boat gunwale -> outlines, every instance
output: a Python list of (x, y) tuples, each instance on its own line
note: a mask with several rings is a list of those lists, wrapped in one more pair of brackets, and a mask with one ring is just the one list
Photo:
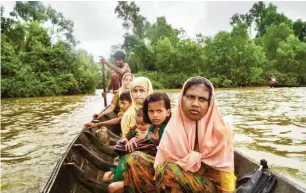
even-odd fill
[[(273, 170), (273, 168), (268, 168), (267, 172), (268, 171), (271, 172), (276, 178), (281, 180), (289, 185), (290, 185), (295, 188), (301, 192), (302, 192), (306, 193), (306, 188), (303, 187), (297, 183), (292, 180), (289, 179), (284, 176)], [(240, 154), (241, 157), (243, 157), (259, 167), (260, 165), (256, 160), (247, 155), (237, 148), (234, 149), (235, 153)], [(245, 173), (244, 175), (246, 175)], [(276, 190), (276, 187), (275, 188)]]
[[(72, 149), (74, 145), (81, 135), (86, 133), (86, 127), (84, 127), (79, 133), (71, 142), (64, 153), (60, 156), (62, 156), (60, 160), (59, 159), (49, 178), (45, 185), (43, 191), (41, 192), (45, 193), (49, 193), (52, 189), (62, 167), (69, 153)], [(306, 193), (306, 188), (303, 187), (292, 180), (280, 174), (275, 171), (273, 171), (273, 168), (269, 168), (268, 171), (275, 175), (277, 179), (280, 179), (285, 185), (287, 184), (292, 187), (301, 192), (305, 192)], [(237, 148), (234, 148), (235, 153), (236, 153), (244, 159), (245, 159), (254, 165), (254, 164), (258, 167), (261, 165), (254, 159), (250, 157)], [(106, 106), (102, 112), (105, 111), (108, 106)], [(241, 174), (246, 176), (246, 173)]]
[[(71, 142), (64, 153), (61, 155), (61, 159), (59, 160), (58, 161), (49, 178), (48, 179), (48, 180), (44, 186), (43, 193), (46, 192), (50, 192), (56, 179), (59, 172), (68, 154), (71, 150), (73, 146), (83, 132), (85, 131), (86, 127), (83, 127), (83, 128), (76, 136)], [(101, 112), (101, 113), (105, 111), (110, 105), (107, 105)]]

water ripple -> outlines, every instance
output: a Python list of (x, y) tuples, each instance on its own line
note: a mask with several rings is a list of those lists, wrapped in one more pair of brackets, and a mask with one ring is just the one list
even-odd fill
[[(85, 123), (91, 119), (92, 114), (100, 111), (104, 107), (100, 89), (94, 95), (88, 95), (10, 99), (1, 100), (1, 177), (2, 181), (1, 190), (5, 192), (37, 192), (41, 191), (53, 169), (71, 141), (80, 131)], [(234, 130), (235, 147), (244, 151), (251, 157), (258, 161), (263, 158), (267, 159), (272, 168), (302, 185), (306, 187), (306, 104), (306, 88), (281, 88), (275, 89), (261, 88), (217, 89), (216, 94), (217, 102), (226, 122)], [(170, 95), (172, 107), (176, 107), (180, 90), (159, 90)]]

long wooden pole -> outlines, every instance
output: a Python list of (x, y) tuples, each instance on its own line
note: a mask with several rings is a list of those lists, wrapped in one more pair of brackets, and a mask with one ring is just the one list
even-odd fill
[[(102, 61), (102, 80), (103, 92), (106, 93), (106, 89), (105, 78), (105, 65)], [(105, 94), (103, 95), (104, 99), (104, 104), (106, 108), (107, 105), (107, 95)]]

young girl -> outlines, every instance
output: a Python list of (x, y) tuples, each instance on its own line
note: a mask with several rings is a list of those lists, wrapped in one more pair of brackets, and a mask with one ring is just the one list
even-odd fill
[[(151, 124), (145, 137), (149, 141), (155, 145), (155, 151), (151, 149), (147, 151), (149, 151), (155, 156), (156, 152), (156, 148), (163, 134), (165, 127), (169, 120), (171, 116), (171, 105), (170, 100), (167, 94), (161, 93), (155, 93), (148, 96), (144, 102), (143, 107), (144, 116), (144, 121)], [(133, 162), (138, 160), (134, 160), (130, 153), (124, 157), (124, 167), (122, 171), (123, 174), (121, 179), (127, 181), (132, 180), (139, 181), (139, 179), (132, 179), (132, 176), (135, 176), (134, 173), (135, 172), (139, 174), (138, 176), (146, 175), (149, 171), (140, 170), (135, 168), (126, 169), (126, 160), (128, 159)], [(147, 145), (138, 143), (136, 143), (141, 141), (136, 137), (134, 137), (127, 142), (127, 150), (133, 150), (133, 148), (140, 149), (140, 151), (144, 150), (146, 153), (146, 149), (140, 148)], [(123, 181), (115, 181), (109, 185), (108, 189), (110, 193), (122, 190), (124, 185)], [(143, 152), (135, 151), (137, 152), (133, 152), (133, 155)], [(125, 184), (130, 184), (129, 182)], [(143, 186), (143, 184), (140, 185)]]
[(119, 141), (117, 143), (114, 147), (114, 150), (118, 153), (119, 157), (115, 158), (114, 163), (118, 162), (118, 164), (116, 168), (111, 168), (111, 171), (105, 173), (103, 179), (106, 182), (110, 182), (123, 180), (123, 176), (122, 173), (125, 167), (125, 157), (124, 157), (128, 152), (125, 147), (127, 140), (131, 139), (132, 138), (136, 138), (139, 140), (146, 138), (150, 124), (144, 122), (143, 115), (143, 108), (139, 108), (136, 114), (136, 124), (132, 127), (130, 129), (126, 137)]

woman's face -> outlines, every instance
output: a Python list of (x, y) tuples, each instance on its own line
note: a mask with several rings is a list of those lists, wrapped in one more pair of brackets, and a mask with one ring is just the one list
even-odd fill
[(208, 110), (209, 106), (209, 101), (210, 95), (207, 89), (204, 85), (205, 84), (199, 84), (197, 85), (191, 86), (186, 92), (182, 99), (182, 108), (183, 112), (186, 116), (188, 118), (194, 121), (198, 121), (199, 120), (205, 116)]
[(133, 81), (133, 79), (132, 75), (128, 75), (124, 77), (123, 81), (123, 85), (125, 89), (129, 89), (132, 81)]
[(132, 91), (132, 97), (134, 101), (138, 104), (141, 104), (142, 105), (148, 94), (147, 89), (144, 89), (146, 88), (139, 86), (137, 86), (133, 88)]

